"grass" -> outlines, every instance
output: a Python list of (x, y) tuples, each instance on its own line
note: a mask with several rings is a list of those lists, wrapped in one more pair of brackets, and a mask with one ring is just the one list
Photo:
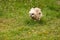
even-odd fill
[[(60, 2), (59, 4), (60, 1), (58, 0), (0, 0), (0, 40), (60, 40)], [(28, 13), (31, 7), (32, 8), (33, 7), (38, 7), (42, 9), (43, 15), (42, 19), (39, 21), (34, 21), (31, 19), (30, 18)]]

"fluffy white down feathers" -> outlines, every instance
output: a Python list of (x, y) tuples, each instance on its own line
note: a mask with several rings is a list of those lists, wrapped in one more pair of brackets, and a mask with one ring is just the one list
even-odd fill
[(42, 17), (42, 13), (40, 8), (31, 8), (29, 12), (29, 16), (33, 19), (36, 20), (40, 20)]

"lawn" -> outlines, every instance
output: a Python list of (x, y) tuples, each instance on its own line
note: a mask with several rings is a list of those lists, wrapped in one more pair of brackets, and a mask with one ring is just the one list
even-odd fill
[[(0, 0), (0, 40), (60, 40), (60, 0)], [(41, 8), (43, 15), (42, 19), (39, 21), (35, 21), (31, 19), (30, 20), (29, 14), (29, 10), (33, 7), (37, 7)]]

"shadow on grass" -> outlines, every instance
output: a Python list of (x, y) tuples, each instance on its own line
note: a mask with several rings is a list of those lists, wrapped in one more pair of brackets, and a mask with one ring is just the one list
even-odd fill
[(40, 19), (42, 20), (38, 21), (39, 24), (44, 25), (47, 23), (46, 19)]
[(31, 26), (35, 26), (37, 24), (42, 25), (46, 25), (47, 22), (46, 19), (42, 19), (39, 21), (35, 21), (31, 19), (27, 19), (24, 21), (25, 25)]

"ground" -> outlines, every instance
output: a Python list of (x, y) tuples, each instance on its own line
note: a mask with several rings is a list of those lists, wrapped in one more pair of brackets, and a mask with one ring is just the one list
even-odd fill
[[(60, 1), (58, 0), (0, 0), (0, 40), (60, 40), (60, 2), (59, 4)], [(31, 19), (30, 18), (28, 13), (29, 13), (30, 8), (32, 8), (33, 7), (37, 7), (41, 8), (43, 15), (42, 19), (39, 21), (35, 21)]]

